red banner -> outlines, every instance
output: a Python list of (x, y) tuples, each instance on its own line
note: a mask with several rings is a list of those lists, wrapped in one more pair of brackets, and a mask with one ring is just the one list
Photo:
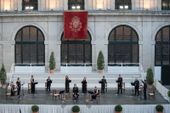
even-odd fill
[(86, 11), (76, 11), (78, 12), (72, 11), (66, 11), (68, 12), (64, 12), (64, 38), (67, 40), (83, 40), (87, 38), (87, 26), (88, 16), (88, 12)]

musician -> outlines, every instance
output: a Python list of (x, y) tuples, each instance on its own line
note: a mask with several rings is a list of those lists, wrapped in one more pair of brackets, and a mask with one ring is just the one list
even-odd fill
[(118, 95), (120, 91), (122, 95), (122, 87), (123, 79), (119, 73), (119, 76), (117, 80), (116, 80), (118, 87), (117, 93)]
[(139, 80), (137, 78), (134, 82), (135, 90), (135, 96), (139, 96)]
[(79, 95), (79, 90), (76, 84), (74, 84), (73, 91), (73, 99), (76, 100), (78, 99)]
[(71, 81), (67, 75), (65, 77), (65, 92), (68, 93), (69, 93), (69, 88), (70, 90), (69, 85), (71, 82)]
[(35, 83), (34, 78), (32, 74), (30, 81), (31, 85), (31, 93), (34, 94), (35, 94), (35, 87), (36, 81)]
[(13, 82), (12, 81), (10, 85), (11, 89), (11, 96), (15, 96), (15, 86)]
[(96, 99), (96, 98), (99, 93), (99, 91), (97, 87), (95, 86), (93, 93), (91, 97), (91, 100)]
[(84, 77), (84, 78), (81, 83), (82, 83), (82, 93), (87, 93), (87, 84), (86, 77)]
[(17, 88), (17, 95), (20, 95), (21, 87), (21, 82), (19, 77), (18, 77), (16, 82)]
[(105, 78), (105, 76), (103, 76), (103, 78), (98, 82), (101, 83), (101, 93), (105, 93), (105, 89), (107, 82)]
[(49, 76), (46, 81), (47, 85), (47, 91), (49, 91), (50, 93), (51, 89), (51, 85), (52, 81)]
[(147, 83), (145, 79), (143, 82), (142, 80), (143, 86), (144, 84), (143, 88), (144, 96), (144, 100), (147, 100)]

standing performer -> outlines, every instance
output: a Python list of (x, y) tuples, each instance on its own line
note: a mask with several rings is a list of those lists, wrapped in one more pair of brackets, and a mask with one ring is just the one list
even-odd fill
[(139, 80), (137, 78), (134, 82), (135, 90), (135, 96), (139, 96)]
[(35, 83), (33, 75), (32, 75), (30, 80), (31, 86), (31, 93), (34, 94), (35, 92)]
[(87, 93), (87, 84), (86, 77), (84, 77), (84, 78), (81, 83), (82, 83), (82, 93)]
[(117, 82), (118, 86), (118, 87), (117, 93), (118, 95), (120, 90), (122, 95), (122, 87), (123, 79), (119, 73), (119, 76), (116, 82)]
[(66, 74), (65, 81), (65, 92), (68, 93), (69, 93), (69, 88), (70, 90), (69, 85), (71, 82), (71, 81), (67, 75)]
[(17, 95), (20, 95), (21, 87), (21, 82), (19, 77), (18, 77), (16, 82), (17, 88)]
[(105, 78), (105, 76), (103, 76), (103, 78), (98, 82), (101, 83), (101, 93), (105, 93), (105, 89), (107, 82)]
[(52, 81), (49, 76), (46, 81), (47, 85), (47, 91), (49, 91), (50, 93), (51, 89), (51, 85)]

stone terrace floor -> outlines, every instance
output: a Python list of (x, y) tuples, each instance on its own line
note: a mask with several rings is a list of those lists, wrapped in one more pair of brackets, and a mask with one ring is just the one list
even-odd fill
[[(90, 101), (90, 97), (89, 94), (85, 95), (84, 96), (81, 92), (79, 98), (79, 99), (77, 103), (76, 102), (72, 100), (72, 95), (70, 92), (70, 97), (68, 94), (67, 96), (64, 100), (56, 98), (56, 99), (51, 96), (50, 93), (49, 93), (42, 89), (36, 90), (36, 94), (33, 95), (27, 92), (29, 91), (25, 90), (24, 92), (24, 95), (20, 96), (21, 97), (15, 96), (11, 97), (11, 96), (6, 97), (4, 89), (0, 89), (0, 104), (50, 104), (56, 105), (65, 104), (97, 104), (101, 105), (114, 104), (167, 104), (169, 103), (165, 100), (163, 98), (160, 94), (160, 93), (156, 91), (156, 93), (155, 97), (148, 97), (147, 101), (143, 99), (143, 94), (139, 96), (134, 96), (132, 89), (126, 90), (123, 94), (117, 95), (116, 90), (117, 89), (108, 89), (107, 93), (103, 94), (101, 94), (100, 99), (97, 100), (99, 101)], [(60, 91), (62, 90), (64, 89), (60, 89)]]

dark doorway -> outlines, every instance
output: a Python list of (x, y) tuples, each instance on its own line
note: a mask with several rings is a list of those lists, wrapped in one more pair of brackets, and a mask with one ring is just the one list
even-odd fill
[(170, 85), (170, 65), (165, 65), (163, 66), (162, 67), (161, 76), (162, 84), (165, 85)]

